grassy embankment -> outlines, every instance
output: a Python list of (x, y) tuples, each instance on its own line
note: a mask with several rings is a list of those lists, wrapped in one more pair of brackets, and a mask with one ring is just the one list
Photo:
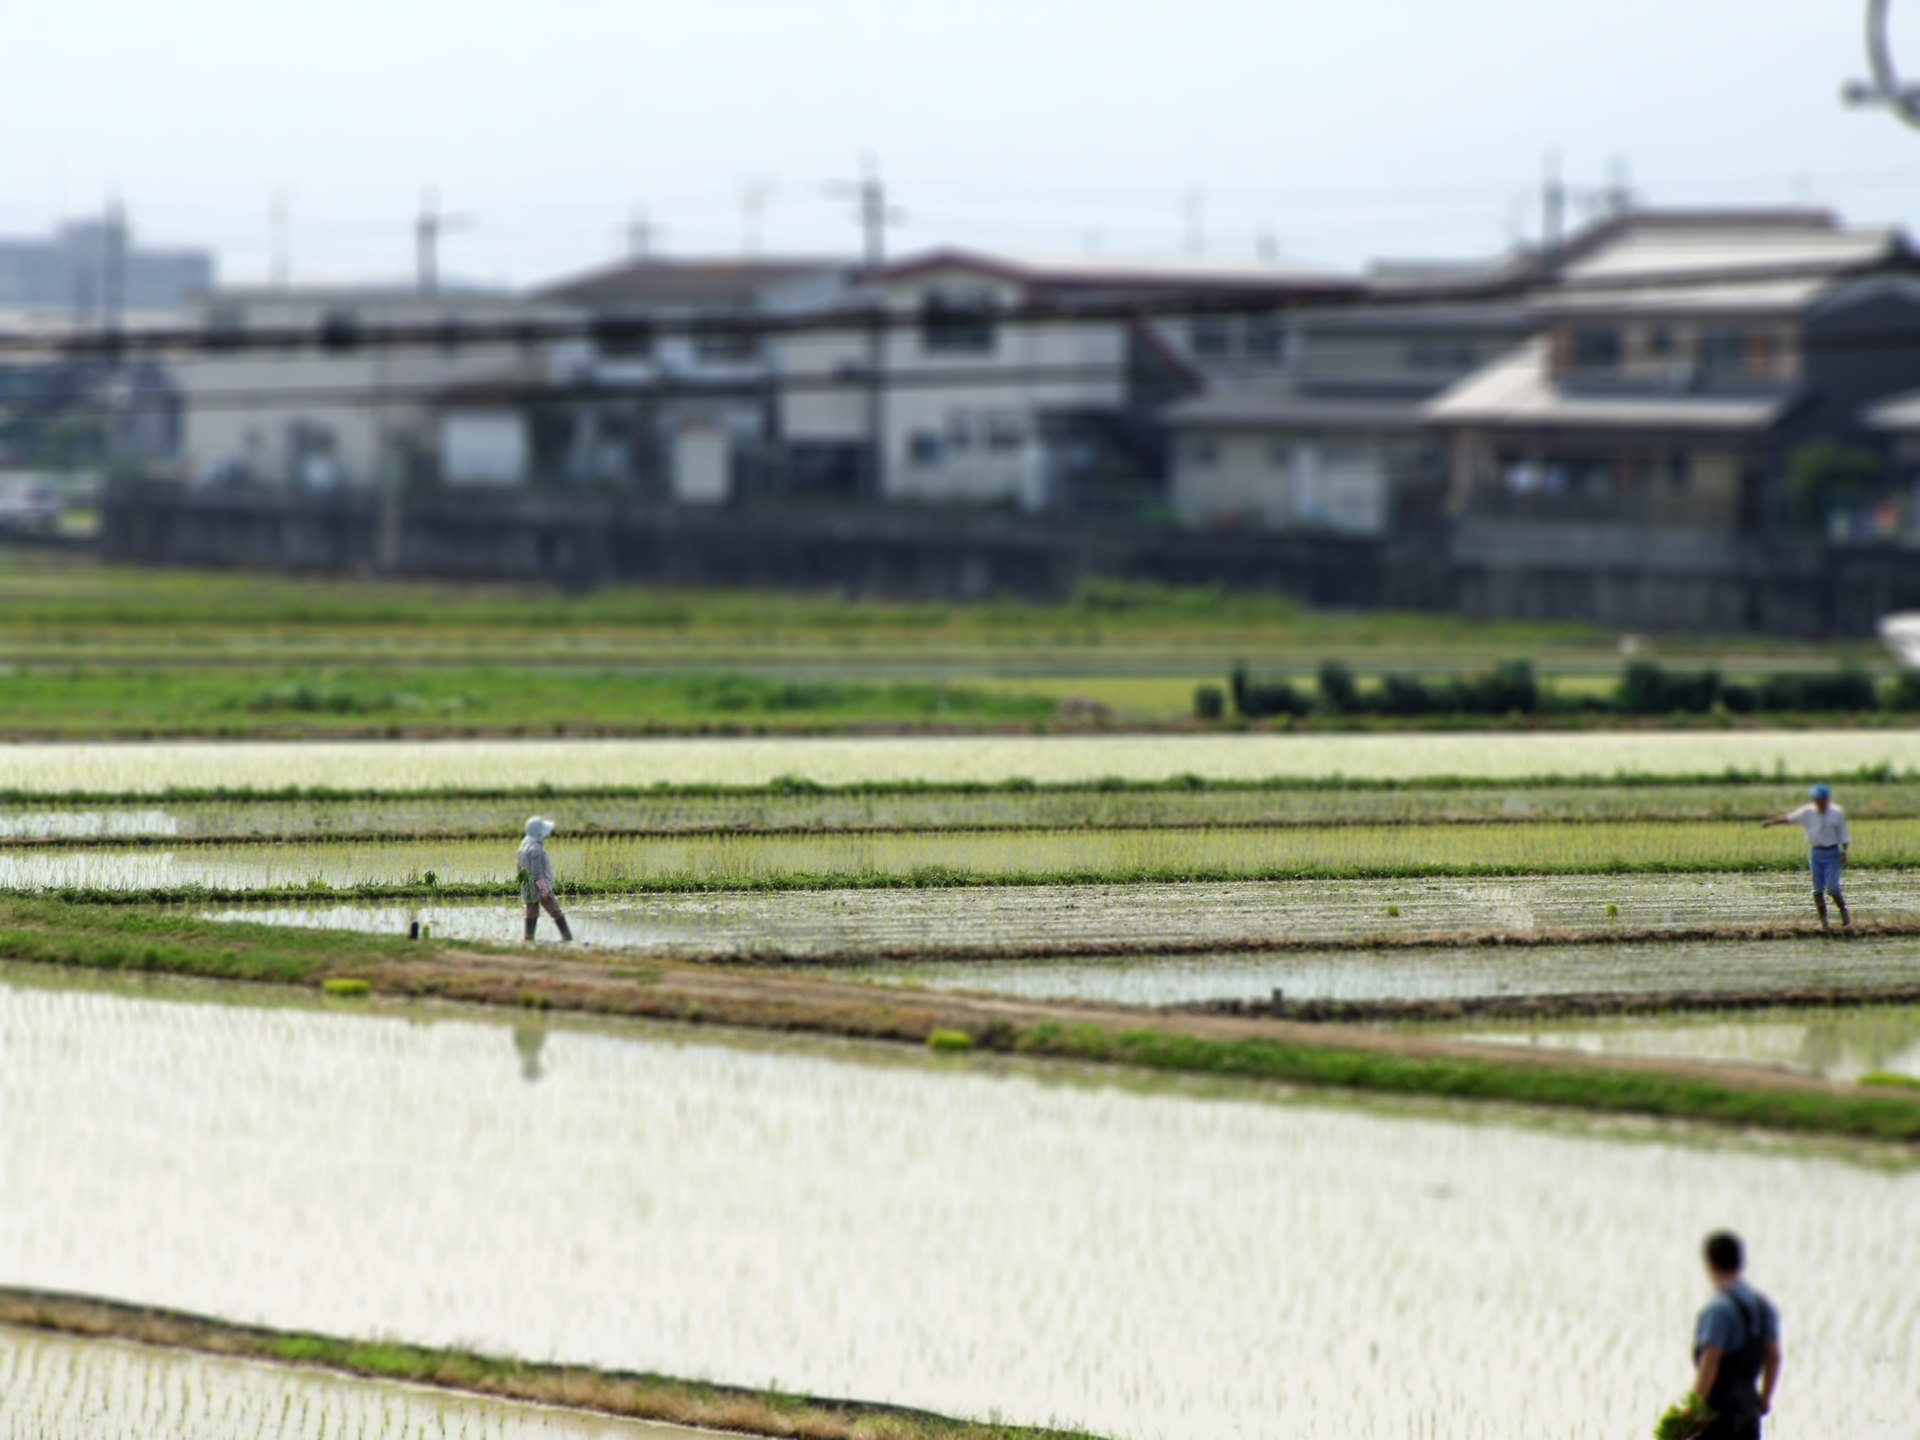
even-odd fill
[(414, 1346), (391, 1341), (365, 1341), (239, 1325), (181, 1312), (131, 1306), (92, 1298), (0, 1287), (0, 1324), (73, 1336), (159, 1345), (223, 1357), (266, 1361), (623, 1417), (755, 1435), (826, 1440), (1093, 1440), (1085, 1432), (962, 1421), (915, 1410), (684, 1381), (659, 1375), (497, 1358), (461, 1349)]
[(1497, 1054), (1362, 1032), (1166, 1014), (1144, 1024), (1137, 1013), (918, 992), (885, 995), (870, 987), (730, 970), (660, 964), (631, 968), (527, 958), (480, 947), (208, 922), (152, 912), (72, 906), (56, 899), (0, 898), (0, 955), (37, 964), (273, 982), (320, 989), (330, 980), (364, 980), (372, 993), (790, 1031), (808, 1031), (923, 1044), (937, 1031), (959, 1032), (979, 1049), (1168, 1071), (1248, 1077), (1296, 1084), (1696, 1120), (1749, 1127), (1920, 1142), (1920, 1097), (1891, 1091), (1857, 1092), (1765, 1073), (1527, 1053)]
[[(1196, 685), (1222, 685), (1235, 659), (1253, 660), (1268, 674), (1308, 676), (1329, 655), (1345, 659), (1363, 676), (1396, 669), (1438, 675), (1525, 655), (1568, 694), (1610, 683), (1621, 662), (1613, 634), (1577, 624), (1482, 623), (1448, 615), (1317, 615), (1285, 597), (1093, 582), (1066, 603), (1035, 605), (1000, 598), (972, 605), (865, 601), (754, 592), (615, 588), (574, 596), (545, 588), (139, 571), (44, 559), (18, 566), (0, 582), (0, 657), (17, 668), (0, 689), (0, 735), (95, 736), (812, 732), (867, 728), (991, 729), (1055, 724), (1191, 725)], [(1755, 642), (1672, 639), (1657, 648), (1674, 661), (1712, 660), (1738, 673), (1884, 659), (1870, 644), (1789, 653)], [(1583, 727), (1595, 717), (1547, 713), (1524, 720), (1314, 715), (1286, 722), (1302, 729)]]

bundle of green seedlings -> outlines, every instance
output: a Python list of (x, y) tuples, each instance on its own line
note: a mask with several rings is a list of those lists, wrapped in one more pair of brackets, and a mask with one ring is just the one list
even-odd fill
[(1713, 1422), (1716, 1417), (1699, 1395), (1690, 1391), (1684, 1399), (1669, 1407), (1660, 1417), (1653, 1429), (1654, 1440), (1691, 1440), (1705, 1431)]

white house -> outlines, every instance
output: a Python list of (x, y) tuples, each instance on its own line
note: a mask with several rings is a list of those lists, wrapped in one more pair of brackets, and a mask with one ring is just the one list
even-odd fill
[(1028, 510), (1123, 508), (1157, 492), (1165, 456), (1155, 414), (1165, 404), (1202, 386), (1210, 375), (1241, 378), (1281, 372), (1287, 361), (1289, 317), (1296, 308), (1356, 292), (1350, 278), (1298, 264), (1016, 259), (947, 248), (903, 260), (871, 274), (839, 311), (840, 324), (793, 335), (780, 342), (780, 422), (788, 444), (872, 446), (868, 488), (880, 499), (922, 503), (1013, 504)]
[(1441, 447), (1425, 431), (1424, 403), (1458, 378), (1519, 344), (1528, 332), (1528, 318), (1517, 302), (1436, 303), (1386, 296), (1362, 306), (1308, 314), (1298, 321), (1295, 364), (1284, 380), (1220, 385), (1170, 408), (1165, 421), (1174, 438), (1171, 477), (1172, 505), (1191, 525), (1376, 535), (1444, 497), (1445, 466)]
[[(172, 367), (182, 395), (184, 462), (190, 481), (288, 484), (316, 488), (378, 485), (439, 466), (436, 397), (449, 384), (490, 377), (537, 359), (536, 348), (498, 337), (500, 327), (541, 318), (543, 311), (505, 293), (451, 290), (430, 294), (396, 286), (223, 287), (201, 295), (193, 313), (202, 334), (201, 347)], [(378, 332), (398, 328), (420, 333), (406, 344), (384, 343)]]

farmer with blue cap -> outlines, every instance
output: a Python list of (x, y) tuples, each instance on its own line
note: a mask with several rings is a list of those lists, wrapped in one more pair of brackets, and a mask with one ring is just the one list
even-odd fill
[(1809, 803), (1761, 822), (1763, 827), (1793, 823), (1803, 826), (1809, 847), (1809, 862), (1815, 902), (1823, 929), (1829, 928), (1827, 896), (1831, 894), (1844, 926), (1850, 926), (1851, 920), (1842, 891), (1841, 878), (1850, 843), (1850, 836), (1844, 811), (1832, 802), (1830, 787), (1824, 782), (1811, 786)]

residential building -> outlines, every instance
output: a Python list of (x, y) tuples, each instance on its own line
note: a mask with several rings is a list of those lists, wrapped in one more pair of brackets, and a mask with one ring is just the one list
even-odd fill
[(795, 334), (781, 346), (781, 430), (789, 445), (869, 445), (868, 494), (895, 502), (1017, 507), (1030, 512), (1127, 513), (1164, 506), (1166, 461), (1161, 409), (1218, 377), (1243, 381), (1285, 370), (1295, 309), (1359, 294), (1356, 279), (1299, 264), (1035, 259), (943, 248), (904, 259), (871, 274), (839, 311), (839, 324)]
[(1920, 384), (1920, 346), (1894, 342), (1920, 324), (1920, 278), (1905, 238), (1892, 229), (1848, 229), (1824, 211), (1633, 212), (1597, 226), (1529, 301), (1540, 335), (1469, 376), (1428, 406), (1427, 419), (1448, 443), (1452, 509), (1469, 520), (1672, 525), (1726, 534), (1756, 533), (1788, 524), (1787, 474), (1795, 450), (1814, 439), (1865, 440), (1869, 406)]
[(185, 411), (182, 459), (187, 478), (196, 483), (251, 483), (322, 489), (392, 485), (434, 479), (439, 475), (437, 394), (463, 380), (497, 379), (512, 365), (533, 369), (544, 362), (544, 342), (503, 338), (503, 329), (565, 317), (501, 292), (447, 288), (429, 294), (407, 286), (359, 286), (227, 287), (201, 295), (192, 314), (202, 337), (199, 347), (172, 366)]
[(634, 258), (540, 287), (529, 294), (529, 303), (575, 316), (580, 333), (548, 348), (535, 374), (522, 367), (444, 392), (441, 403), (448, 480), (539, 481), (594, 485), (698, 503), (719, 503), (741, 490), (831, 488), (836, 470), (850, 475), (858, 459), (851, 454), (793, 455), (781, 442), (775, 391), (785, 322), (818, 311), (844, 293), (851, 267), (832, 257), (721, 257), (692, 259)]
[(1168, 409), (1164, 421), (1174, 438), (1171, 485), (1173, 507), (1191, 525), (1261, 530), (1318, 530), (1353, 535), (1379, 535), (1434, 518), (1445, 489), (1445, 452), (1425, 427), (1425, 403), (1449, 385), (1524, 340), (1532, 322), (1517, 301), (1432, 302), (1416, 287), (1380, 286), (1378, 298), (1357, 306), (1306, 311), (1295, 321), (1295, 359), (1286, 376), (1263, 383), (1219, 384)]

